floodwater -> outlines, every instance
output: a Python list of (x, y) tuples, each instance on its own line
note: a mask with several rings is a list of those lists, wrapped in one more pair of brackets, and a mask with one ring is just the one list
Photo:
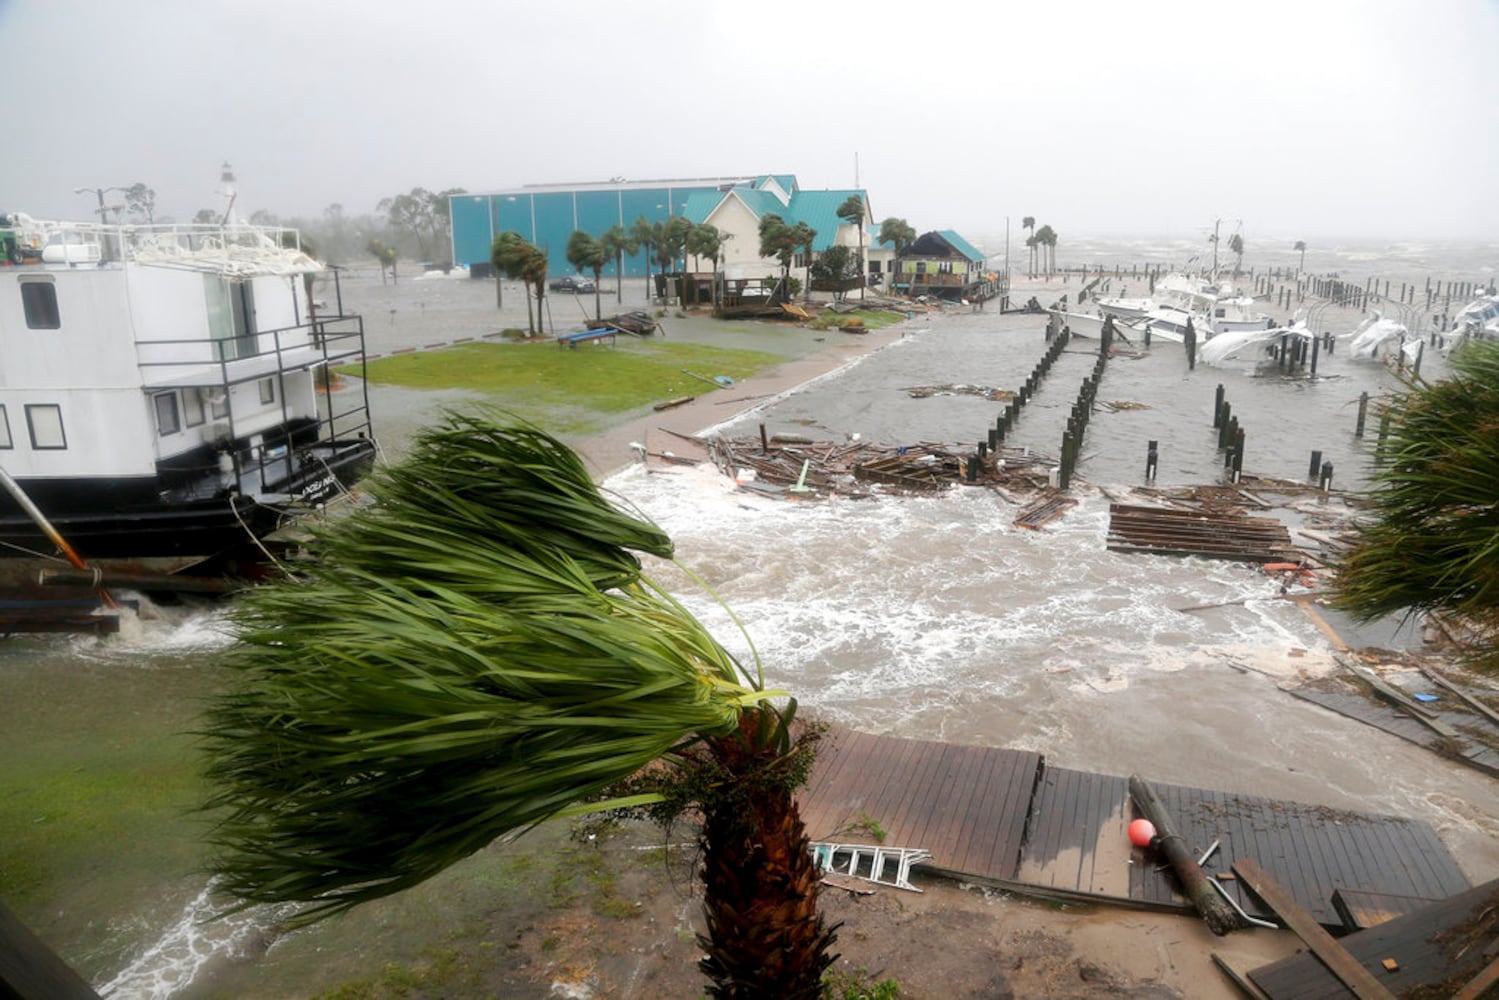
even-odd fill
[[(746, 629), (669, 563), (651, 567), (726, 644), (823, 719), (875, 733), (1032, 749), (1063, 766), (1419, 818), (1432, 824), (1472, 881), (1499, 876), (1499, 802), (1491, 779), (1293, 697), (1278, 686), (1333, 669), (1328, 638), (1266, 578), (1239, 564), (1109, 553), (1104, 546), (1108, 498), (1089, 484), (1077, 489), (1081, 504), (1040, 532), (1013, 527), (1014, 505), (988, 489), (960, 487), (936, 497), (789, 503), (744, 493), (711, 468), (650, 473), (635, 467), (607, 483), (672, 533), (681, 562), (703, 577)], [(140, 825), (74, 852), (73, 871), (29, 871), (25, 858), (3, 853), (4, 875), (30, 893), (21, 915), (114, 998), (205, 996), (250, 968), (268, 996), (278, 989), (263, 933), (276, 914), (252, 910), (234, 923), (199, 924), (212, 905), (199, 874), (201, 825), (185, 812), (199, 791), (171, 767), (188, 755), (196, 704), (215, 687), (214, 655), (226, 642), (214, 613), (177, 608), (146, 617), (118, 638), (13, 641), (0, 648), (0, 794), (25, 801), (31, 781), (69, 783), (80, 797), (138, 782), (122, 806)], [(1393, 381), (1385, 367), (1338, 352), (1320, 357), (1318, 378), (1283, 375), (1253, 363), (1190, 370), (1180, 345), (1159, 344), (1135, 357), (1120, 354), (1108, 363), (1097, 398), (1139, 405), (1097, 412), (1089, 426), (1077, 477), (1116, 491), (1140, 484), (1148, 440), (1160, 442), (1160, 486), (1221, 481), (1212, 410), (1219, 383), (1247, 431), (1246, 474), (1304, 481), (1313, 448), (1334, 463), (1337, 487), (1366, 480), (1377, 421), (1362, 440), (1352, 434), (1359, 395), (1387, 393)], [(969, 394), (912, 398), (907, 388), (962, 383), (1014, 390), (1045, 349), (1041, 317), (962, 311), (910, 320), (908, 336), (883, 351), (719, 429), (747, 435), (762, 421), (773, 431), (891, 443), (982, 441), (998, 412), (996, 404)], [(386, 288), (364, 278), (345, 287), (345, 299), (364, 311), (373, 352), (440, 342), (515, 323), (496, 320), (493, 285), (436, 280)], [(1490, 281), (1495, 248), (1402, 247), (1309, 252), (1308, 271)], [(1075, 340), (1006, 442), (1047, 456), (1058, 453), (1062, 426), (1097, 344)], [(378, 389), (372, 396), (376, 426), (403, 436), (436, 408), (426, 395)], [(1090, 245), (1090, 262), (1184, 261), (1184, 247), (1140, 242)], [(398, 939), (432, 916), (382, 910), (380, 934)], [(333, 955), (352, 944), (336, 930), (312, 929), (317, 950)], [(67, 815), (34, 816), (45, 836), (68, 836)], [(1413, 643), (1410, 631), (1369, 637), (1349, 632), (1354, 642)], [(1357, 316), (1327, 312), (1326, 328), (1345, 334)], [(1248, 599), (1191, 615), (1176, 608)], [(1427, 353), (1423, 371), (1440, 375), (1441, 354)]]

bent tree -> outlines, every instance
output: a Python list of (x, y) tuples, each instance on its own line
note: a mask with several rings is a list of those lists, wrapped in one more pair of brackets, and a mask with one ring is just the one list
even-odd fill
[(1393, 419), (1386, 442), (1387, 463), (1375, 473), (1373, 488), (1364, 497), (1370, 517), (1358, 527), (1357, 543), (1339, 563), (1336, 604), (1365, 622), (1394, 613), (1449, 612), (1464, 616), (1477, 626), (1481, 637), (1473, 649), (1475, 665), (1499, 673), (1499, 343), (1473, 341), (1452, 354), (1450, 379), (1430, 383), (1407, 373), (1404, 388), (1385, 404)]
[[(766, 687), (758, 663), (747, 669), (643, 571), (637, 552), (670, 559), (673, 543), (656, 525), (618, 511), (603, 499), (576, 455), (547, 434), (482, 415), (451, 415), (419, 437), (408, 458), (372, 477), (373, 508), (317, 529), (309, 568), (249, 592), (235, 613), (239, 639), (226, 658), (235, 682), (211, 704), (205, 736), (212, 809), (222, 810), (213, 838), (222, 886), (244, 902), (305, 903), (297, 919), (308, 922), (411, 887), (508, 833), (569, 813), (612, 807), (701, 809), (707, 933), (702, 964), (715, 998), (817, 997), (834, 935), (817, 912), (818, 876), (792, 792), (809, 768), (814, 731), (792, 732), (796, 701)], [(656, 761), (677, 777), (607, 801), (598, 799)]]

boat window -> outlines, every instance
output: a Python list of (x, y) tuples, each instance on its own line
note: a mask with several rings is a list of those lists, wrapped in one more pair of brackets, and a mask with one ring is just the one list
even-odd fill
[(159, 437), (178, 433), (181, 429), (177, 397), (175, 392), (157, 393), (153, 399)]
[(274, 403), (276, 399), (275, 390), (275, 384), (273, 378), (266, 378), (259, 381), (259, 393), (260, 403), (268, 405)]
[(60, 405), (54, 404), (26, 404), (25, 410), (32, 448), (36, 450), (58, 450), (66, 448), (66, 443)]
[(205, 413), (202, 389), (188, 389), (183, 392), (182, 397), (184, 421), (187, 427), (197, 427), (205, 422)]
[(205, 275), (205, 297), (211, 339), (216, 340), (217, 360), (226, 360), (254, 356), (255, 310), (253, 300), (253, 287), (247, 282), (239, 280), (227, 280), (217, 275)]
[(27, 326), (32, 329), (60, 329), (60, 318), (55, 287), (49, 277), (36, 277), (22, 280), (20, 284), (23, 304)]
[(8, 418), (5, 405), (0, 403), (0, 450), (7, 450), (13, 448), (13, 442), (8, 423)]

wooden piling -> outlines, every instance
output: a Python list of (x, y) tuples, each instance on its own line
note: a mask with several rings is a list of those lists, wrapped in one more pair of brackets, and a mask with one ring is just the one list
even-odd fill
[(1355, 431), (1355, 437), (1362, 438), (1364, 434), (1369, 393), (1366, 391), (1361, 393), (1359, 400)]
[(1136, 805), (1156, 829), (1156, 836), (1151, 845), (1162, 854), (1178, 876), (1184, 893), (1201, 915), (1213, 934), (1220, 936), (1248, 925), (1214, 888), (1177, 829), (1171, 816), (1153, 790), (1138, 774), (1129, 777), (1129, 792)]
[(1322, 452), (1319, 450), (1312, 450), (1310, 454), (1308, 481), (1316, 480), (1322, 464)]

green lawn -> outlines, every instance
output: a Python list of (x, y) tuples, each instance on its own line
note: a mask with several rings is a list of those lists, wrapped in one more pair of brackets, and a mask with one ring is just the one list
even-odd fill
[(596, 341), (568, 349), (550, 342), (466, 344), (446, 349), (403, 354), (370, 361), (366, 372), (370, 382), (419, 389), (461, 389), (489, 394), (502, 408), (559, 433), (588, 433), (619, 420), (620, 416), (661, 401), (716, 391), (710, 383), (683, 373), (687, 370), (710, 379), (725, 375), (737, 381), (786, 361), (787, 355), (682, 342), (638, 341), (622, 335), (615, 346)]

